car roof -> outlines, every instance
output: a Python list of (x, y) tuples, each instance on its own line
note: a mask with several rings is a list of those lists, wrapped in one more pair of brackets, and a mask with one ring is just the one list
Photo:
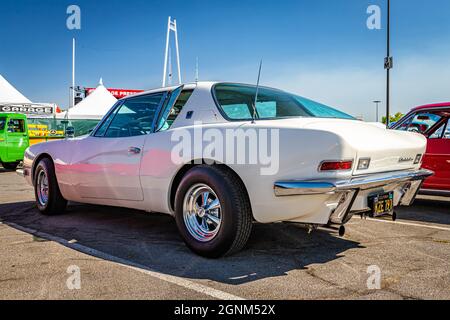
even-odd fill
[[(179, 85), (164, 87), (157, 88), (138, 93), (133, 95), (127, 96), (119, 100), (125, 100), (131, 98), (148, 95), (149, 94), (159, 93), (162, 92), (171, 91), (177, 88), (182, 85), (184, 86), (184, 90), (193, 90), (198, 88), (201, 89), (211, 90), (212, 87), (217, 84), (231, 84), (247, 86), (252, 86), (256, 87), (256, 84), (251, 84), (235, 82), (223, 81), (200, 81), (193, 83), (188, 83)], [(283, 90), (278, 89), (261, 85), (260, 88), (265, 88), (274, 90), (283, 91)]]
[(413, 108), (412, 111), (424, 110), (439, 109), (450, 109), (450, 102), (444, 102), (442, 103), (437, 103), (424, 105)]
[(208, 84), (206, 85), (211, 85), (215, 83), (216, 82), (212, 82), (202, 81), (203, 82), (191, 83), (183, 84), (179, 85), (164, 87), (157, 88), (144, 91), (137, 94), (127, 96), (119, 100), (125, 100), (131, 98), (148, 95), (148, 94), (152, 94), (162, 92), (171, 91), (181, 86), (182, 85), (184, 86), (184, 90), (193, 90), (197, 88), (198, 86)]

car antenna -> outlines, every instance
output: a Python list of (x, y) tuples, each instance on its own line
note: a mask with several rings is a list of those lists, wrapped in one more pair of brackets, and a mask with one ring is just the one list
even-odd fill
[(263, 60), (261, 60), (259, 68), (257, 83), (256, 89), (255, 100), (253, 106), (253, 110), (252, 123), (255, 123), (257, 115), (257, 111), (256, 107), (258, 98), (259, 89), (261, 72), (262, 68)]

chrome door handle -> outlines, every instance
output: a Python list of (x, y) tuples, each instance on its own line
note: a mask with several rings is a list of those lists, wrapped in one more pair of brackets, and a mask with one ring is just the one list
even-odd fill
[(128, 153), (131, 154), (136, 154), (136, 155), (141, 153), (141, 149), (137, 147), (131, 147), (128, 149)]

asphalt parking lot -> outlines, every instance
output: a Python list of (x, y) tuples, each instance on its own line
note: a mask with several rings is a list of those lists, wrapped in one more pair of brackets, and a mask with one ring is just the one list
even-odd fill
[[(281, 299), (450, 299), (450, 198), (421, 197), (413, 207), (400, 209), (398, 221), (353, 219), (348, 226), (346, 235), (342, 238), (335, 234), (320, 230), (309, 235), (305, 229), (293, 224), (256, 225), (246, 250), (232, 257), (219, 260), (207, 260), (194, 255), (186, 248), (178, 235), (173, 218), (164, 215), (144, 213), (127, 209), (71, 204), (66, 214), (54, 217), (43, 217), (35, 210), (33, 191), (18, 175), (0, 169), (0, 299)], [(367, 282), (375, 265), (381, 272), (381, 289), (368, 289)], [(75, 267), (80, 273), (80, 289), (66, 285)]]

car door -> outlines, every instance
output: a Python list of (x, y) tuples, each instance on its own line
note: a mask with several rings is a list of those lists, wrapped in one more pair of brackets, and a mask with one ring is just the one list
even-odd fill
[(152, 132), (160, 109), (166, 100), (167, 92), (158, 93), (129, 98), (118, 104), (89, 137), (82, 139), (77, 143), (72, 160), (71, 170), (77, 192), (82, 198), (139, 201), (143, 201), (143, 194), (140, 179), (140, 168), (145, 140), (148, 134)]
[(6, 135), (7, 157), (8, 161), (13, 162), (23, 160), (25, 150), (28, 146), (28, 140), (25, 119), (21, 118), (17, 118), (11, 117), (8, 121)]
[(422, 167), (432, 170), (436, 174), (425, 181), (424, 188), (431, 189), (450, 191), (450, 121), (447, 117), (439, 126), (428, 138), (428, 143), (427, 150)]

